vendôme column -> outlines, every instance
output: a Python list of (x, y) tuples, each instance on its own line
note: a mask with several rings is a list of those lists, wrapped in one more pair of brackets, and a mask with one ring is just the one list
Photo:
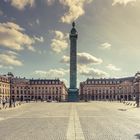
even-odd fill
[(75, 22), (73, 22), (72, 25), (72, 30), (71, 28), (69, 39), (70, 37), (70, 87), (68, 93), (68, 101), (71, 102), (77, 102), (78, 100), (78, 96), (77, 81), (77, 45), (78, 33), (75, 27)]

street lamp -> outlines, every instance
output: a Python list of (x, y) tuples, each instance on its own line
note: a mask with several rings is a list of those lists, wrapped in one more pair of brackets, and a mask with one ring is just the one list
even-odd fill
[(137, 106), (135, 107), (139, 107), (139, 92), (140, 86), (139, 88), (140, 84), (140, 72), (137, 72), (135, 75), (134, 86), (135, 84), (135, 90), (136, 104)]
[(9, 104), (9, 108), (13, 107), (12, 106), (12, 80), (10, 76), (10, 95)]
[(9, 104), (9, 108), (13, 107), (12, 106), (11, 94), (10, 92), (10, 97), (9, 101), (10, 99)]
[(120, 103), (122, 99), (121, 100), (122, 95), (121, 97), (122, 92), (122, 88), (120, 84), (119, 87), (119, 97)]
[(12, 92), (13, 80), (12, 80), (14, 76), (11, 72), (7, 72), (9, 73), (7, 74), (9, 79), (10, 85), (10, 93), (9, 104), (9, 108), (13, 107), (12, 106)]

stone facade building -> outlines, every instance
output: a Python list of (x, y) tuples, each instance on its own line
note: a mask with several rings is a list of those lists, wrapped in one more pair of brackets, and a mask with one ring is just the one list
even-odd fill
[(59, 101), (63, 101), (67, 100), (67, 89), (64, 83), (58, 79), (39, 79), (33, 79), (17, 78), (13, 78), (12, 83), (12, 88), (11, 90), (12, 94), (12, 98), (14, 98), (16, 100), (23, 100), (21, 101), (28, 100), (40, 100)]
[(10, 96), (10, 83), (9, 78), (5, 75), (0, 75), (0, 102), (1, 104), (3, 100), (4, 100), (8, 101)]
[[(116, 100), (134, 100), (136, 97), (136, 89), (137, 89), (135, 81), (136, 81), (135, 79), (136, 75), (139, 75), (139, 73), (136, 73), (135, 77), (118, 78), (108, 79), (102, 79), (104, 78), (98, 79), (88, 79), (85, 81), (80, 83), (80, 99), (83, 100), (111, 100), (109, 101)], [(138, 82), (138, 85), (140, 85), (140, 82)]]
[(12, 101), (21, 101), (34, 100), (38, 100), (55, 101), (66, 101), (67, 99), (68, 94), (66, 86), (64, 82), (59, 80), (60, 79), (29, 79), (17, 77), (14, 77), (12, 73), (8, 73), (8, 75), (0, 76), (0, 99), (7, 99), (7, 100), (11, 98)]
[[(35, 100), (56, 101), (67, 101), (68, 99), (68, 91), (64, 82), (59, 80), (60, 79), (29, 79), (17, 77), (14, 77), (13, 74), (9, 73), (8, 75), (0, 75), (0, 103), (2, 103), (2, 100), (6, 100), (7, 102), (11, 99), (13, 101), (20, 101)], [(140, 96), (140, 73), (138, 72), (132, 77), (119, 78), (107, 79), (103, 78), (99, 79), (88, 79), (85, 81), (80, 83), (79, 94), (80, 100), (86, 100), (84, 101), (93, 100), (98, 100), (96, 101), (105, 100), (111, 100), (109, 101), (118, 100), (133, 100), (137, 99), (138, 100)]]

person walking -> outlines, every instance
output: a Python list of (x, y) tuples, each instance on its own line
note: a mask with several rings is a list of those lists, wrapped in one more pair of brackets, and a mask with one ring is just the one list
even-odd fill
[(6, 101), (4, 100), (6, 99), (3, 99), (2, 104), (3, 104), (3, 108), (5, 108)]

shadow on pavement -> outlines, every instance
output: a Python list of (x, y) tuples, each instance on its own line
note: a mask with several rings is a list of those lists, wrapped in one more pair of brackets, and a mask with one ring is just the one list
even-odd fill
[(136, 139), (140, 140), (140, 134), (135, 134)]
[(131, 108), (124, 109), (122, 108), (117, 110), (121, 111), (125, 111), (135, 109), (137, 107), (129, 107)]
[(117, 109), (120, 111), (127, 111), (127, 109)]

